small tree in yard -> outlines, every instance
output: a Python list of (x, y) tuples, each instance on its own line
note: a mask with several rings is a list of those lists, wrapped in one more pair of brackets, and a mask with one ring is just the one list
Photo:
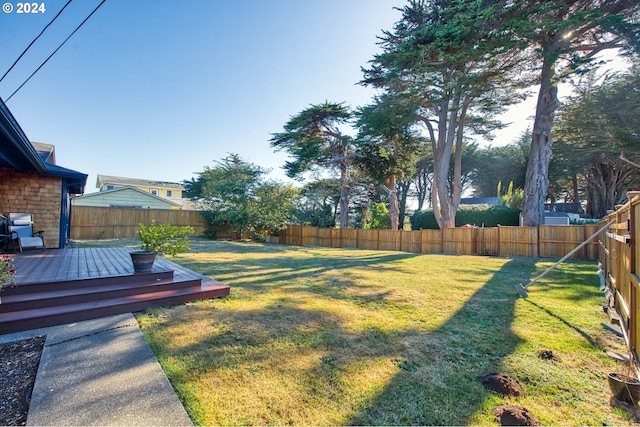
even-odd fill
[(363, 227), (365, 229), (391, 229), (392, 226), (389, 215), (389, 211), (384, 203), (374, 203), (370, 209), (369, 218), (364, 222)]
[(286, 227), (286, 223), (291, 220), (298, 191), (291, 186), (276, 182), (265, 182), (262, 177), (267, 173), (263, 168), (243, 160), (236, 154), (231, 154), (218, 162), (214, 168), (206, 167), (204, 171), (199, 173), (198, 179), (189, 184), (191, 198), (207, 206), (207, 210), (202, 214), (212, 227), (226, 225), (239, 232), (255, 232), (259, 234), (280, 231)]

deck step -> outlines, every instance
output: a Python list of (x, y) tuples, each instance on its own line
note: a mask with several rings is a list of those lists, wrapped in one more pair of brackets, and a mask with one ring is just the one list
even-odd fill
[(205, 287), (197, 285), (181, 289), (164, 290), (133, 295), (102, 299), (78, 303), (60, 305), (49, 307), (0, 313), (0, 334), (8, 333), (74, 322), (118, 314), (140, 311), (150, 307), (178, 304), (198, 300), (222, 297), (229, 295), (229, 287), (221, 284), (219, 286), (211, 285)]
[(229, 296), (229, 287), (161, 257), (157, 259), (152, 272), (135, 274), (129, 264), (128, 250), (124, 248), (97, 248), (75, 249), (50, 250), (36, 254), (19, 254), (14, 257), (18, 274), (18, 285), (3, 288), (0, 294), (0, 334), (10, 333), (92, 319), (112, 315), (138, 311), (151, 307), (178, 304), (205, 299)]
[(193, 279), (176, 282), (171, 279), (154, 278), (148, 277), (143, 280), (137, 281), (126, 280), (106, 283), (99, 286), (94, 284), (90, 286), (78, 286), (73, 289), (59, 289), (52, 285), (48, 291), (3, 295), (1, 296), (0, 313), (58, 306), (91, 301), (142, 294), (147, 294), (159, 291), (164, 291), (198, 287), (202, 284), (200, 279)]
[(174, 270), (165, 270), (163, 271), (131, 274), (127, 275), (111, 276), (92, 278), (84, 278), (68, 280), (56, 280), (44, 282), (33, 282), (19, 283), (15, 285), (3, 287), (1, 296), (19, 295), (48, 292), (53, 290), (57, 291), (76, 290), (80, 288), (101, 287), (116, 284), (126, 284), (132, 287), (139, 286), (144, 287), (150, 282), (154, 282), (158, 280), (174, 280)]

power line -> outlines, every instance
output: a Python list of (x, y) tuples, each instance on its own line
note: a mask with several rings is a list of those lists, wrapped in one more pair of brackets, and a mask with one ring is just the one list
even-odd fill
[(4, 79), (15, 66), (31, 47), (43, 34), (47, 29), (60, 15), (64, 10), (71, 2), (73, 0), (69, 0), (64, 6), (58, 13), (44, 28), (40, 33), (24, 50), (16, 60), (0, 79), (1, 83)]
[(101, 2), (76, 28), (54, 51), (26, 80), (4, 101), (7, 102), (30, 80), (51, 58), (55, 55), (74, 34), (83, 26), (100, 7), (104, 4), (106, 0), (102, 0)]

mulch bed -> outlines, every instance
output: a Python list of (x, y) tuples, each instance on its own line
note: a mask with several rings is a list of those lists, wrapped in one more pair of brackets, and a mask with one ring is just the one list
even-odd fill
[(0, 425), (7, 426), (20, 426), (26, 424), (30, 400), (45, 340), (44, 335), (24, 340), (0, 345)]

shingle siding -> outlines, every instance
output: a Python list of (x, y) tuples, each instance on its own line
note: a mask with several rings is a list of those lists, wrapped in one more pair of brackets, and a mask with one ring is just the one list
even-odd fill
[(53, 248), (59, 246), (60, 224), (60, 203), (62, 196), (62, 178), (42, 176), (36, 173), (23, 173), (7, 168), (0, 168), (0, 212), (5, 215), (12, 212), (23, 212), (32, 213), (34, 217), (34, 230), (44, 230), (45, 242), (47, 247)]

